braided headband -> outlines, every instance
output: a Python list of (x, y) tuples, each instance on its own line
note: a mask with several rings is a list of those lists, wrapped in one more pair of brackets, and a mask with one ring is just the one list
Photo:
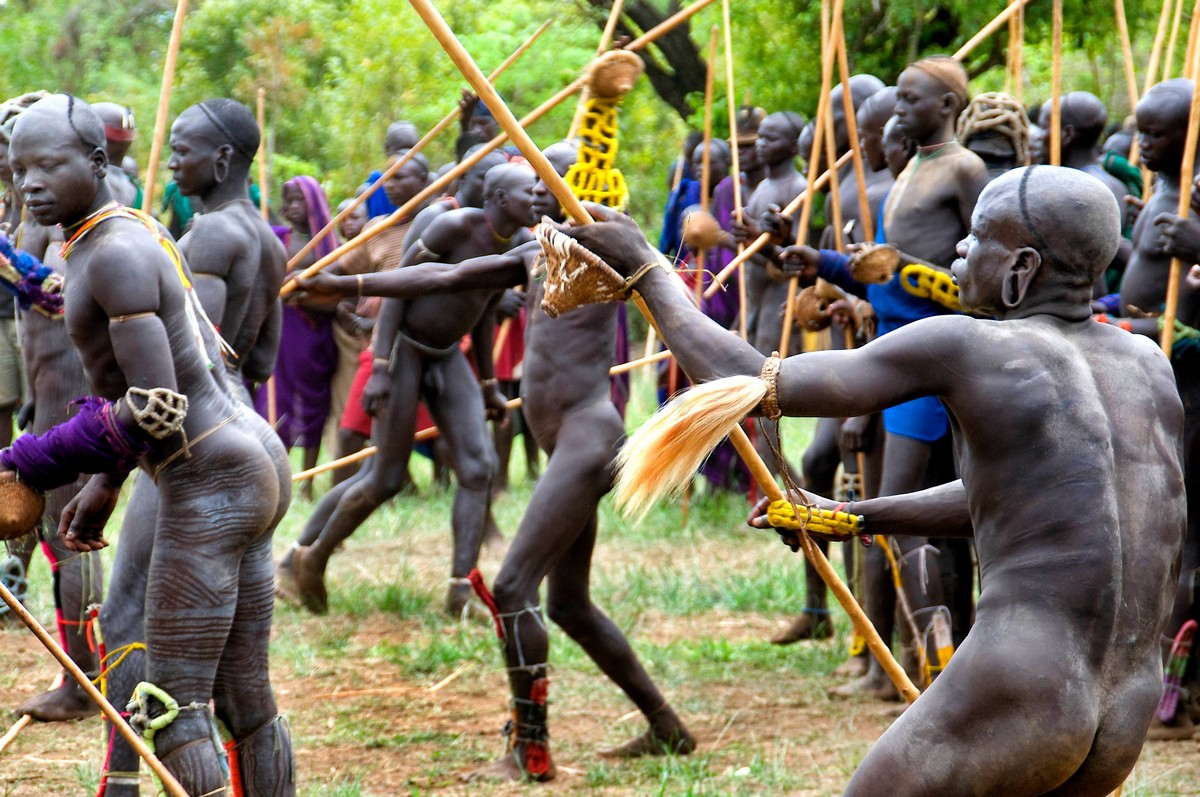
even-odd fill
[(229, 129), (207, 105), (204, 101), (198, 104), (198, 106), (210, 121), (235, 149), (244, 156), (250, 160), (255, 158), (257, 153), (248, 151), (237, 140)]

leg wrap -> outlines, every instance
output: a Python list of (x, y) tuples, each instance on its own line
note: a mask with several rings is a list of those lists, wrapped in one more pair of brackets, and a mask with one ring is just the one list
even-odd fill
[[(28, 592), (28, 585), (24, 562), (18, 557), (8, 554), (0, 563), (0, 582), (24, 605)], [(10, 612), (9, 606), (5, 605), (0, 606), (0, 617)]]
[[(520, 629), (520, 622), (523, 615), (530, 615), (540, 628), (545, 632), (546, 626), (539, 606), (528, 606), (515, 612), (496, 614), (497, 624), (503, 627), (502, 621), (512, 619), (512, 639), (515, 645), (518, 662), (517, 666), (508, 668), (509, 672), (516, 671), (523, 672), (535, 677), (545, 671), (546, 662), (530, 663), (526, 661), (521, 642)], [(502, 634), (501, 639), (506, 639)]]
[(1175, 720), (1180, 700), (1187, 697), (1187, 691), (1183, 686), (1184, 674), (1190, 655), (1197, 624), (1195, 620), (1188, 620), (1181, 627), (1174, 639), (1169, 641), (1169, 649), (1164, 668), (1164, 690), (1155, 715), (1162, 723), (1171, 723)]
[(492, 616), (496, 627), (497, 636), (502, 642), (505, 638), (504, 627), (496, 601), (484, 582), (482, 575), (478, 568), (473, 568), (468, 574), (467, 579), (477, 595), (488, 609)]
[(294, 793), (295, 776), (293, 750), (289, 727), (285, 718), (277, 715), (226, 749), (231, 749), (230, 761), (231, 776), (235, 797), (242, 795), (274, 795)]
[[(533, 681), (528, 699), (513, 698), (513, 718), (506, 724), (503, 732), (507, 739), (509, 752), (514, 755), (514, 759), (526, 775), (532, 779), (539, 780), (545, 777), (550, 770), (549, 737), (547, 725), (548, 678), (540, 678)], [(521, 761), (517, 751), (520, 746), (524, 748), (525, 760)]]
[[(930, 682), (948, 663), (954, 652), (954, 646), (951, 628), (951, 613), (945, 605), (917, 610), (913, 613), (914, 619), (921, 631), (917, 642), (919, 653), (927, 678)], [(929, 618), (922, 629), (919, 618), (923, 616)]]

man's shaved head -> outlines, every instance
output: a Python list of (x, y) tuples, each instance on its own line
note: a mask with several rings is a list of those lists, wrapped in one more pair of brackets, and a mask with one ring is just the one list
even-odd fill
[[(53, 94), (39, 100), (18, 117), (13, 129), (12, 141), (17, 142), (23, 129), (27, 135), (58, 135), (65, 139), (73, 138), (85, 152), (107, 149), (103, 122), (87, 102), (71, 95)], [(48, 125), (44, 132), (41, 125)]]
[[(1075, 130), (1076, 140), (1072, 145), (1081, 148), (1090, 149), (1097, 145), (1107, 123), (1107, 111), (1101, 100), (1094, 94), (1084, 91), (1069, 92), (1060, 99), (1061, 124), (1063, 128), (1070, 126)], [(1046, 101), (1040, 110), (1039, 125), (1044, 128), (1049, 127), (1052, 110), (1052, 101)]]
[(1185, 78), (1174, 78), (1156, 84), (1146, 93), (1138, 104), (1139, 109), (1144, 105), (1153, 105), (1164, 111), (1169, 112), (1177, 118), (1186, 123), (1189, 114), (1193, 85), (1192, 81)]
[(484, 198), (490, 198), (499, 190), (505, 190), (526, 183), (531, 186), (536, 179), (536, 173), (529, 165), (522, 163), (506, 163), (494, 167), (488, 171), (484, 183)]
[(858, 109), (857, 119), (860, 129), (877, 128), (881, 130), (894, 113), (897, 91), (895, 86), (885, 86), (866, 99)]
[(976, 212), (989, 215), (996, 224), (998, 237), (1011, 248), (1033, 247), (1064, 281), (1081, 285), (1091, 285), (1112, 260), (1118, 249), (1121, 233), (1120, 211), (1111, 190), (1096, 178), (1078, 169), (1047, 166), (1030, 166), (1009, 171), (989, 183), (979, 198)]

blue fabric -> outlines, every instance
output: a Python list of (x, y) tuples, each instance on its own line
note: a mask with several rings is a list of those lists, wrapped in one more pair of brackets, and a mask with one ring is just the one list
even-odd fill
[[(387, 216), (399, 209), (392, 204), (381, 186), (379, 190), (375, 191), (367, 200), (365, 204), (369, 218), (374, 218), (378, 216)], [(365, 188), (371, 185), (383, 175), (382, 171), (376, 170), (371, 172), (363, 186)]]
[(682, 246), (681, 227), (682, 213), (684, 209), (700, 202), (700, 181), (683, 178), (675, 190), (670, 193), (664, 212), (662, 231), (660, 237), (659, 251), (673, 261), (679, 258)]
[[(818, 262), (818, 276), (848, 292), (865, 299), (872, 305), (878, 321), (877, 336), (881, 336), (922, 318), (954, 313), (952, 311), (932, 301), (914, 296), (902, 287), (899, 268), (887, 284), (865, 284), (854, 279), (848, 270), (849, 257), (832, 250), (821, 250)], [(923, 397), (883, 410), (884, 428), (891, 433), (926, 442), (937, 441), (949, 431), (948, 414), (939, 399), (932, 397)], [(876, 241), (882, 243), (886, 241), (882, 220), (886, 194), (876, 212), (877, 226)]]

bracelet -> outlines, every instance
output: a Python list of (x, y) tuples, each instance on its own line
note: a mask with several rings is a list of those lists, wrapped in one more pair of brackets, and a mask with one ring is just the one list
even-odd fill
[(360, 273), (355, 275), (356, 277), (357, 297), (360, 298), (362, 297), (363, 289), (363, 275)]
[(775, 351), (763, 362), (759, 377), (766, 384), (766, 392), (761, 402), (760, 408), (763, 416), (772, 421), (778, 420), (782, 415), (778, 402), (778, 396), (777, 377), (782, 361), (779, 356), (779, 352)]
[(485, 379), (481, 379), (479, 382), (481, 389), (485, 389), (492, 388), (496, 387), (497, 383), (497, 378), (487, 378)]
[(382, 366), (390, 369), (390, 359), (386, 358), (379, 357), (375, 357), (372, 362), (373, 369)]

